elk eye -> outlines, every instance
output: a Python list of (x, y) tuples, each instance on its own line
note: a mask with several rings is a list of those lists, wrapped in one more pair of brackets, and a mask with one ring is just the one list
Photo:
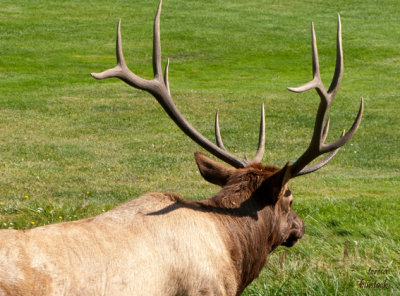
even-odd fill
[(292, 206), (293, 200), (291, 200), (290, 203), (290, 208)]
[(290, 190), (288, 189), (287, 189), (284, 194), (285, 197), (288, 197), (292, 194)]

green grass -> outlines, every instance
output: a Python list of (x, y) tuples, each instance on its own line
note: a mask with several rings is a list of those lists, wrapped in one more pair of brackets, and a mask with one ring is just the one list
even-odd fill
[[(400, 293), (400, 197), (399, 109), (400, 103), (400, 30), (398, 1), (188, 1), (164, 0), (161, 22), (163, 57), (171, 57), (170, 82), (174, 99), (179, 109), (196, 128), (209, 138), (213, 139), (213, 117), (216, 109), (220, 110), (220, 124), (225, 146), (238, 155), (255, 153), (257, 140), (259, 109), (262, 102), (266, 104), (267, 142), (264, 163), (279, 165), (295, 160), (309, 144), (319, 98), (313, 91), (302, 94), (289, 93), (285, 88), (307, 82), (311, 77), (310, 22), (315, 21), (323, 80), (328, 85), (333, 74), (335, 59), (336, 14), (340, 12), (342, 18), (345, 67), (343, 82), (330, 112), (331, 124), (329, 140), (335, 139), (343, 128), (348, 129), (357, 113), (360, 96), (365, 97), (365, 111), (359, 131), (327, 167), (316, 173), (292, 180), (291, 187), (295, 197), (294, 209), (306, 223), (306, 236), (292, 249), (281, 248), (269, 257), (269, 262), (259, 279), (249, 286), (243, 295), (395, 295)], [(118, 18), (122, 18), (122, 29), (125, 56), (131, 69), (140, 76), (151, 78), (152, 22), (158, 1), (3, 1), (0, 11), (0, 227), (24, 229), (61, 221), (67, 221), (95, 215), (149, 191), (171, 191), (191, 199), (206, 199), (219, 189), (202, 180), (193, 159), (193, 152), (200, 149), (170, 121), (156, 101), (147, 94), (133, 89), (117, 80), (95, 81), (88, 73), (101, 71), (114, 65), (115, 30)], [(386, 281), (385, 287), (371, 287)]]

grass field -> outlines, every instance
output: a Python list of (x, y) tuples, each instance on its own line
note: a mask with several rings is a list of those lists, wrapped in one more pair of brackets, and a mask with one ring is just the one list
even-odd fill
[[(263, 162), (281, 166), (299, 156), (309, 144), (319, 98), (314, 91), (298, 94), (287, 92), (286, 87), (299, 85), (311, 79), (310, 21), (315, 21), (322, 77), (328, 87), (334, 71), (336, 22), (337, 12), (342, 17), (345, 73), (341, 87), (330, 111), (331, 123), (329, 141), (338, 138), (342, 129), (349, 129), (357, 112), (360, 98), (365, 98), (365, 111), (359, 131), (328, 166), (313, 174), (294, 179), (290, 184), (296, 198), (293, 207), (306, 224), (306, 235), (295, 247), (288, 249), (283, 247), (269, 257), (269, 262), (258, 280), (248, 287), (243, 295), (400, 295), (400, 150), (400, 21), (399, 1), (247, 1), (232, 0), (222, 1), (164, 0), (161, 24), (163, 56), (171, 58), (170, 73), (171, 92), (178, 107), (194, 127), (213, 140), (213, 113), (219, 109), (221, 130), (225, 146), (238, 155), (251, 155), (256, 151), (259, 111), (262, 101), (266, 107), (266, 151)], [(122, 18), (122, 30), (125, 56), (131, 69), (138, 75), (151, 79), (152, 23), (158, 1), (95, 1), (1, 0), (0, 12), (0, 228), (26, 229), (42, 225), (92, 216), (149, 191), (170, 191), (191, 199), (209, 198), (218, 188), (203, 181), (193, 160), (193, 152), (200, 149), (175, 126), (152, 97), (117, 80), (96, 81), (88, 74), (106, 69), (115, 65), (115, 30), (118, 18)]]

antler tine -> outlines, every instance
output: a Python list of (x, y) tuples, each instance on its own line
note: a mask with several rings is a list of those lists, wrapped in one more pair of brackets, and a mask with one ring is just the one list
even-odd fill
[(162, 5), (162, 0), (160, 0), (156, 14), (154, 22), (153, 35), (153, 69), (154, 77), (159, 79), (161, 75), (162, 77), (161, 58), (161, 51), (160, 30), (160, 17)]
[(312, 165), (308, 166), (304, 168), (293, 177), (295, 177), (303, 175), (308, 174), (317, 170), (321, 168), (327, 164), (337, 153), (339, 151), (339, 147), (338, 149), (331, 151), (325, 158), (318, 162)]
[(323, 144), (321, 148), (322, 153), (325, 153), (341, 147), (342, 146), (351, 139), (356, 132), (361, 122), (362, 114), (363, 114), (364, 102), (363, 98), (361, 98), (361, 100), (359, 110), (355, 120), (350, 130), (336, 141), (328, 144)]
[(220, 132), (219, 123), (218, 111), (216, 111), (215, 122), (215, 130), (216, 142), (218, 146), (219, 147), (224, 150), (226, 150), (226, 149), (223, 144)]
[[(320, 161), (312, 165), (306, 167), (301, 170), (296, 176), (298, 176), (310, 173), (315, 171), (327, 164), (332, 158), (336, 155), (340, 148), (337, 148), (329, 153), (327, 156)], [(329, 120), (326, 125), (325, 128), (329, 128)], [(324, 134), (324, 141), (325, 139), (327, 134), (328, 133)], [(344, 130), (341, 135), (342, 138), (344, 135)]]
[(170, 61), (168, 57), (164, 72), (164, 83), (168, 91), (169, 96), (170, 94), (170, 90), (168, 77), (169, 61)]
[[(341, 33), (341, 26), (340, 17), (338, 14), (337, 45), (335, 72), (330, 86), (327, 92), (320, 77), (317, 47), (314, 26), (312, 23), (312, 38), (313, 72), (313, 80), (298, 88), (287, 88), (291, 91), (298, 92), (303, 92), (315, 88), (321, 99), (318, 109), (315, 122), (313, 135), (309, 146), (307, 149), (291, 167), (291, 171), (292, 177), (294, 177), (312, 172), (327, 164), (336, 154), (341, 146), (351, 139), (357, 130), (361, 121), (363, 110), (363, 99), (361, 99), (360, 107), (356, 118), (351, 128), (346, 134), (342, 133), (341, 137), (336, 141), (328, 144), (324, 144), (328, 133), (330, 120), (329, 119), (324, 123), (329, 108), (338, 90), (343, 74), (343, 55)], [(310, 166), (305, 166), (319, 156), (330, 152), (324, 159)]]
[(265, 148), (265, 118), (264, 103), (262, 103), (261, 110), (260, 127), (259, 136), (258, 149), (255, 156), (254, 157), (251, 161), (252, 162), (261, 162), (262, 160)]
[(100, 73), (91, 73), (91, 76), (96, 79), (100, 80), (108, 78), (118, 78), (122, 80), (128, 84), (136, 88), (143, 89), (147, 89), (150, 85), (150, 81), (144, 79), (136, 75), (127, 68), (124, 57), (122, 48), (121, 27), (121, 20), (119, 20), (117, 28), (116, 52), (117, 60), (117, 65), (113, 68), (104, 71)]
[(119, 19), (117, 27), (117, 36), (116, 47), (117, 65), (124, 66), (126, 65), (122, 48), (122, 44), (121, 29), (121, 19)]
[(326, 138), (328, 134), (330, 121), (330, 119), (329, 117), (324, 127), (321, 139), (322, 144), (324, 141), (325, 143)]
[[(216, 132), (217, 146), (206, 138), (190, 125), (177, 108), (172, 99), (169, 86), (168, 77), (169, 59), (166, 64), (164, 74), (162, 73), (161, 60), (160, 22), (162, 1), (160, 1), (156, 14), (154, 22), (153, 43), (153, 69), (154, 75), (153, 79), (149, 80), (144, 79), (136, 75), (130, 71), (125, 63), (123, 55), (120, 22), (118, 23), (116, 47), (117, 65), (113, 68), (100, 73), (92, 73), (92, 76), (97, 79), (102, 79), (115, 77), (122, 80), (133, 87), (144, 90), (152, 94), (171, 118), (178, 126), (182, 131), (198, 144), (205, 149), (221, 160), (237, 168), (244, 167), (251, 163), (245, 158), (238, 158), (227, 152), (223, 145), (219, 130), (218, 117), (216, 119)], [(264, 137), (260, 132), (259, 148), (254, 161), (262, 158), (262, 153), (264, 149)], [(264, 134), (264, 120), (262, 120), (262, 131)]]
[(314, 24), (312, 21), (311, 25), (312, 43), (312, 62), (313, 76), (313, 80), (312, 80), (305, 84), (301, 86), (297, 87), (289, 87), (288, 90), (299, 93), (307, 91), (314, 88), (321, 88), (321, 91), (326, 92), (321, 80), (319, 66), (319, 58), (317, 46), (316, 36), (315, 31)]
[(336, 94), (338, 90), (340, 83), (342, 79), (344, 67), (343, 66), (343, 59), (342, 38), (342, 32), (341, 25), (340, 16), (338, 13), (338, 18), (337, 39), (336, 61), (334, 76), (332, 80), (331, 84), (328, 90), (328, 93), (332, 99), (333, 101), (333, 98)]

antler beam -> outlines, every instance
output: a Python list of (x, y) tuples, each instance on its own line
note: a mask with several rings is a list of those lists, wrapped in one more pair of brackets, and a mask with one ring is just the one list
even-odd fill
[[(312, 54), (313, 76), (313, 80), (299, 87), (293, 88), (288, 88), (288, 90), (299, 93), (307, 91), (315, 88), (321, 99), (317, 113), (315, 123), (314, 130), (310, 145), (307, 149), (297, 160), (291, 167), (291, 175), (294, 177), (310, 173), (326, 165), (336, 154), (341, 147), (350, 140), (357, 130), (361, 121), (363, 110), (363, 100), (362, 98), (357, 116), (350, 130), (346, 133), (343, 132), (340, 138), (334, 142), (327, 144), (324, 143), (328, 133), (329, 127), (329, 118), (324, 125), (328, 110), (338, 90), (343, 74), (343, 57), (340, 16), (338, 14), (337, 48), (335, 72), (330, 86), (327, 92), (320, 76), (318, 52), (317, 48), (316, 37), (313, 22), (311, 27), (312, 39)], [(319, 156), (330, 152), (324, 159), (310, 166), (305, 167), (311, 162)]]
[(264, 153), (265, 133), (264, 107), (262, 105), (260, 131), (258, 150), (255, 157), (250, 161), (245, 158), (238, 158), (227, 152), (223, 145), (219, 130), (218, 121), (218, 114), (216, 117), (215, 129), (217, 145), (211, 142), (190, 125), (177, 108), (172, 99), (169, 88), (168, 75), (169, 59), (165, 67), (164, 75), (162, 74), (161, 59), (160, 24), (160, 18), (162, 1), (160, 1), (156, 14), (154, 23), (153, 40), (153, 66), (154, 78), (150, 80), (143, 79), (130, 71), (125, 62), (122, 49), (121, 30), (121, 21), (118, 22), (116, 47), (117, 65), (113, 68), (100, 73), (94, 73), (90, 74), (96, 79), (117, 78), (138, 89), (145, 90), (153, 95), (167, 113), (183, 132), (198, 144), (218, 158), (231, 165), (237, 168), (244, 167), (253, 162), (260, 162)]

